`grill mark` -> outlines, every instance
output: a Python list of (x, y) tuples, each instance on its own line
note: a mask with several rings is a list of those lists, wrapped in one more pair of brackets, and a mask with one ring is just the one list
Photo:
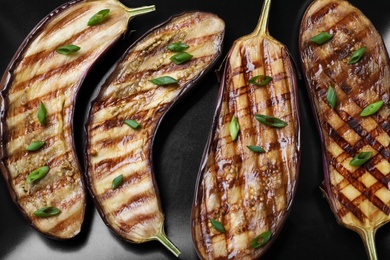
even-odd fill
[[(258, 106), (263, 105), (260, 107), (265, 107), (270, 108), (291, 101), (291, 93), (283, 93), (282, 95), (278, 96), (271, 96), (268, 98), (263, 100), (257, 104)], [(237, 110), (238, 118), (241, 118), (249, 115), (253, 113), (250, 111), (250, 107), (246, 107), (241, 109)], [(249, 87), (247, 88), (246, 88), (245, 92), (241, 92), (235, 96), (234, 98), (238, 98), (244, 95), (247, 95), (248, 91), (251, 91)], [(256, 104), (251, 104), (251, 106), (256, 106)], [(243, 90), (243, 87), (239, 88)], [(246, 112), (242, 112), (246, 110), (248, 111)]]
[[(65, 64), (50, 69), (43, 74), (34, 74), (31, 78), (24, 80), (26, 81), (19, 82), (13, 85), (9, 90), (9, 95), (13, 94), (27, 88), (31, 85), (33, 86), (39, 83), (50, 79), (59, 75), (63, 75), (70, 71), (81, 70), (77, 69), (93, 57), (93, 53), (85, 53), (81, 55)], [(39, 57), (35, 57), (34, 60), (38, 60)], [(74, 84), (75, 86), (78, 84)]]
[(47, 24), (53, 26), (46, 26), (46, 27), (42, 32), (42, 38), (50, 38), (50, 36), (54, 34), (61, 29), (66, 27), (71, 24), (79, 18), (85, 16), (86, 11), (88, 11), (90, 7), (91, 6), (83, 4), (81, 3), (85, 3), (85, 1), (81, 2), (80, 1), (80, 5), (73, 5), (73, 9), (72, 12), (67, 12), (67, 15), (62, 17), (62, 19), (52, 25), (51, 23)]
[[(36, 152), (27, 152), (23, 146), (24, 149), (18, 151), (12, 155), (6, 157), (7, 164), (12, 164), (18, 161), (23, 159), (28, 156), (32, 154), (35, 154)], [(44, 140), (42, 140), (46, 142), (45, 145), (38, 151), (45, 151), (45, 148), (51, 147), (59, 138), (58, 136), (53, 136)], [(30, 144), (26, 144), (26, 148), (28, 145)]]
[[(40, 124), (36, 119), (31, 122), (31, 125), (30, 122), (31, 120), (27, 117), (24, 126), (17, 126), (13, 128), (8, 128), (5, 134), (5, 138), (7, 143), (17, 139), (22, 136), (26, 136), (36, 131), (40, 130), (42, 126)], [(47, 123), (46, 123), (45, 127), (48, 128), (52, 127), (52, 125), (55, 125), (61, 121), (62, 121), (62, 117), (63, 117), (61, 112), (58, 112), (58, 113), (50, 115), (49, 114), (46, 118)], [(63, 133), (64, 132), (70, 136), (71, 134), (70, 123), (66, 122), (63, 129)], [(71, 108), (70, 105), (66, 111), (66, 117), (70, 118), (69, 115), (72, 112), (70, 111), (73, 106)]]
[(113, 172), (120, 169), (133, 163), (137, 163), (143, 161), (147, 159), (149, 153), (147, 148), (143, 148), (143, 150), (136, 153), (133, 152), (135, 151), (131, 151), (125, 154), (115, 157), (102, 160), (97, 163), (96, 162), (93, 166), (94, 170), (94, 178), (95, 180), (99, 180), (104, 178), (108, 176)]
[[(131, 118), (135, 120), (141, 124), (141, 132), (143, 128), (148, 129), (148, 133), (151, 133), (153, 129), (149, 128), (157, 122), (157, 118), (166, 111), (173, 101), (171, 102), (157, 105), (159, 106), (148, 110), (141, 110), (134, 114)], [(89, 130), (92, 133), (91, 136), (97, 135), (101, 132), (108, 131), (112, 129), (117, 127), (121, 127), (124, 125), (123, 121), (130, 118), (126, 118), (121, 115), (111, 119), (106, 120), (102, 123), (93, 125)], [(96, 130), (97, 134), (93, 134)], [(147, 115), (152, 114), (152, 117)], [(153, 113), (149, 112), (153, 110)]]
[(332, 192), (336, 193), (336, 197), (339, 202), (345, 207), (345, 210), (343, 211), (339, 211), (338, 213), (340, 217), (341, 218), (348, 214), (349, 212), (353, 214), (359, 221), (364, 222), (365, 219), (367, 218), (363, 212), (357, 207), (340, 191), (336, 191), (338, 190)]
[(368, 132), (361, 126), (360, 122), (362, 122), (362, 119), (356, 119), (354, 118), (346, 112), (344, 111), (340, 111), (340, 117), (361, 137), (372, 147), (380, 153), (385, 159), (389, 160), (389, 153), (388, 149), (381, 144), (375, 139), (383, 133), (379, 127), (379, 126), (372, 130), (373, 131)]
[[(77, 211), (70, 215), (65, 219), (63, 221), (59, 222), (50, 230), (49, 229), (49, 233), (55, 234), (62, 233), (69, 231), (70, 227), (77, 227), (77, 229), (70, 229), (74, 232), (71, 233), (78, 233), (76, 232), (80, 230), (81, 222), (82, 224), (83, 220), (82, 212), (77, 212)], [(63, 214), (64, 211), (63, 210), (61, 214)], [(70, 236), (72, 235), (74, 234), (70, 234)]]
[[(111, 137), (97, 141), (92, 144), (90, 144), (90, 149), (88, 150), (92, 150), (99, 151), (103, 149), (108, 149), (112, 147), (116, 147), (119, 143), (126, 144), (139, 140), (140, 140), (139, 135), (138, 133), (130, 133), (129, 131), (129, 133), (123, 136)], [(145, 132), (143, 134), (144, 138), (148, 138), (149, 134)]]
[[(35, 198), (46, 198), (55, 197), (55, 193), (71, 185), (77, 187), (80, 191), (81, 189), (80, 179), (69, 181), (66, 176), (58, 176), (54, 180), (54, 182), (46, 183), (44, 179), (38, 181), (32, 186), (33, 188), (32, 193), (19, 194), (18, 198), (18, 202), (21, 205), (26, 205), (37, 199)], [(18, 177), (18, 179), (13, 179), (17, 181), (21, 180), (21, 183), (25, 183), (27, 175), (25, 175), (25, 178)], [(15, 187), (20, 185), (20, 182), (15, 183)], [(56, 174), (50, 172), (47, 174)], [(77, 174), (75, 172), (74, 176)]]
[[(313, 24), (317, 24), (328, 14), (336, 9), (339, 5), (339, 4), (334, 3), (330, 3), (324, 6), (316, 12), (311, 15), (308, 20), (308, 23)], [(306, 26), (309, 27), (311, 26)]]
[[(121, 196), (121, 192), (124, 190), (130, 189), (134, 185), (136, 185), (140, 183), (146, 179), (151, 179), (151, 174), (150, 168), (146, 168), (133, 174), (127, 178), (124, 178), (123, 182), (116, 190), (108, 189), (103, 193), (99, 195), (100, 200), (103, 202), (116, 196)], [(153, 180), (148, 180), (151, 181)], [(141, 194), (136, 194), (139, 195)]]
[(146, 191), (146, 192), (139, 194), (136, 195), (132, 197), (120, 206), (120, 208), (115, 209), (112, 214), (115, 216), (121, 215), (120, 214), (124, 211), (134, 211), (134, 210), (143, 206), (143, 203), (146, 203), (156, 199), (156, 197), (153, 193), (149, 192)]
[[(34, 99), (30, 99), (27, 103), (17, 104), (17, 102), (14, 103), (9, 105), (8, 113), (7, 117), (9, 118), (18, 116), (18, 115), (32, 111), (38, 111), (39, 107), (41, 101), (45, 103), (45, 101), (56, 99), (57, 99), (59, 95), (64, 96), (65, 91), (73, 84), (67, 85), (57, 89), (54, 89), (50, 92), (49, 92), (42, 96), (38, 97)], [(64, 107), (66, 108), (70, 107), (68, 106), (69, 107)]]
[[(129, 220), (125, 222), (121, 221), (119, 222), (120, 226), (121, 232), (124, 232), (126, 234), (131, 234), (138, 224), (142, 225), (149, 224), (147, 223), (154, 221), (152, 220), (158, 219), (159, 215), (157, 214), (139, 214), (141, 215), (134, 216), (134, 220), (130, 221)], [(157, 213), (157, 210), (154, 212)]]
[[(356, 171), (352, 173), (342, 166), (341, 163), (337, 163), (336, 160), (330, 160), (331, 164), (335, 169), (340, 174), (355, 188), (363, 195), (374, 205), (385, 213), (390, 215), (390, 208), (377, 197), (371, 190), (366, 188), (358, 179), (361, 176), (365, 173), (365, 169), (362, 167), (360, 168)], [(351, 212), (362, 221), (358, 215), (355, 215), (356, 211), (356, 209), (352, 209)], [(374, 178), (376, 173), (372, 173), (370, 170), (369, 172)], [(332, 158), (332, 157), (328, 152), (328, 158)], [(347, 208), (351, 209), (349, 205)], [(359, 205), (354, 206), (357, 208)], [(341, 193), (341, 191), (338, 192)]]
[(331, 125), (328, 125), (330, 124), (326, 122), (324, 123), (323, 124), (324, 132), (327, 133), (329, 133), (329, 137), (335, 142), (346, 152), (351, 156), (353, 156), (357, 153), (353, 146), (352, 146), (342, 137), (341, 137), (337, 131), (333, 129)]
[[(48, 159), (44, 165), (49, 166), (51, 169), (57, 167), (61, 165), (64, 160), (65, 162), (67, 158), (68, 160), (66, 161), (70, 161), (72, 162), (76, 160), (76, 158), (72, 150), (69, 150), (64, 153), (55, 157)], [(27, 167), (26, 167), (25, 171), (19, 173), (18, 177), (14, 178), (14, 185), (16, 186), (20, 184), (21, 182), (24, 183), (27, 177), (30, 172)], [(75, 172), (79, 172), (78, 171), (77, 167), (74, 168)], [(9, 165), (8, 162), (7, 165)]]
[[(210, 55), (199, 57), (195, 57), (188, 61), (182, 64), (178, 65), (175, 64), (171, 62), (169, 62), (165, 64), (158, 68), (158, 70), (152, 68), (144, 70), (139, 71), (138, 69), (136, 73), (129, 73), (121, 77), (119, 82), (121, 83), (124, 82), (128, 83), (137, 82), (142, 77), (143, 79), (148, 78), (153, 78), (153, 76), (157, 71), (159, 74), (166, 74), (171, 73), (177, 71), (183, 71), (195, 65), (204, 62), (204, 64), (206, 60), (211, 60), (215, 57), (215, 53)], [(182, 88), (183, 88), (184, 82), (181, 78), (179, 81), (178, 85)]]

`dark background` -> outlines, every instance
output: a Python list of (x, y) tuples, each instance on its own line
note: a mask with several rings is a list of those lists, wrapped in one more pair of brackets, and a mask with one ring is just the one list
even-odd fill
[[(211, 72), (198, 85), (195, 90), (169, 112), (158, 130), (153, 151), (157, 182), (160, 190), (163, 209), (166, 217), (165, 223), (167, 235), (182, 252), (180, 259), (198, 259), (192, 244), (190, 225), (190, 216), (195, 184), (201, 158), (211, 126), (219, 85), (215, 74)], [(363, 244), (357, 234), (338, 225), (326, 201), (318, 188), (323, 178), (319, 136), (318, 136), (303, 80), (299, 80), (299, 91), (301, 115), (302, 151), (300, 176), (298, 189), (289, 218), (278, 238), (263, 259), (358, 259), (367, 259)], [(103, 223), (90, 200), (88, 205), (84, 228), (79, 236), (67, 241), (57, 241), (46, 238), (35, 231), (20, 214), (10, 198), (3, 178), (0, 176), (0, 259), (57, 259), (87, 260), (92, 259), (176, 259), (173, 255), (157, 242), (150, 242), (138, 245), (125, 242), (112, 233)], [(256, 25), (263, 1), (247, 0), (234, 1), (218, 0), (196, 0), (190, 1), (168, 0), (161, 1), (151, 0), (121, 0), (129, 7), (156, 4), (156, 12), (137, 17), (130, 23), (129, 30), (136, 30), (127, 38), (118, 43), (95, 67), (83, 84), (76, 107), (75, 128), (76, 145), (82, 162), (84, 116), (90, 99), (103, 76), (133, 41), (152, 27), (164, 21), (173, 15), (189, 10), (210, 11), (220, 16), (226, 22), (226, 30), (223, 57), (227, 53), (234, 40), (253, 31)], [(0, 74), (4, 72), (13, 55), (25, 37), (40, 20), (66, 0), (0, 0)], [(270, 34), (288, 47), (294, 59), (299, 65), (298, 38), (300, 19), (311, 0), (274, 0), (272, 4), (269, 25)], [(386, 45), (390, 47), (390, 1), (378, 0), (351, 0), (350, 2), (362, 10), (383, 36)], [(390, 225), (382, 227), (377, 233), (376, 240), (379, 259), (390, 259)]]

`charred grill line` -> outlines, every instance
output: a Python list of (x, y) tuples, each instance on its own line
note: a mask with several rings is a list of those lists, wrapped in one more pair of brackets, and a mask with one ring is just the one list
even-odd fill
[[(84, 76), (96, 60), (126, 31), (128, 21), (135, 15), (115, 0), (90, 1), (82, 0), (75, 0), (60, 6), (42, 20), (27, 37), (9, 65), (1, 82), (3, 110), (1, 114), (2, 129), (2, 155), (1, 168), (10, 190), (12, 198), (24, 215), (38, 231), (52, 238), (63, 239), (72, 238), (80, 232), (84, 216), (86, 199), (83, 180), (81, 176), (81, 169), (74, 150), (73, 136), (71, 131), (74, 102)], [(87, 13), (108, 5), (114, 16), (100, 26), (88, 27), (86, 23), (90, 17)], [(69, 41), (74, 41), (82, 47), (84, 43), (93, 42), (97, 44), (91, 45), (71, 57), (66, 57), (55, 53), (56, 48)], [(31, 171), (44, 165), (51, 167), (49, 173), (42, 179), (29, 184), (24, 182)], [(37, 217), (32, 213), (45, 206), (59, 207), (61, 213), (48, 219)], [(24, 150), (34, 139), (46, 141), (45, 147), (33, 153)], [(37, 118), (37, 114), (40, 101), (44, 102), (47, 110), (45, 126), (41, 126)], [(137, 8), (137, 14), (151, 11), (154, 7)], [(93, 39), (99, 34), (99, 40)], [(63, 29), (67, 33), (61, 33)], [(71, 71), (77, 70), (77, 74)]]
[[(146, 34), (128, 49), (115, 70), (102, 87), (98, 96), (92, 103), (88, 123), (87, 153), (88, 184), (96, 199), (95, 201), (101, 215), (107, 224), (119, 235), (125, 239), (137, 243), (157, 239), (161, 236), (165, 237), (164, 230), (164, 221), (153, 171), (152, 156), (151, 152), (155, 133), (162, 118), (178, 99), (192, 88), (194, 84), (215, 62), (219, 56), (224, 32), (224, 22), (211, 13), (191, 12), (175, 17)], [(168, 58), (174, 54), (165, 48), (168, 44), (179, 41), (190, 45), (188, 52), (194, 55), (192, 59), (181, 65), (173, 64)], [(177, 79), (179, 83), (169, 86), (157, 86), (147, 81), (166, 74)], [(118, 174), (123, 174), (124, 182), (116, 189), (112, 191), (110, 183)], [(135, 130), (123, 124), (125, 119), (134, 119), (142, 126)], [(165, 242), (166, 247), (175, 248), (171, 243)], [(202, 30), (193, 29), (197, 26), (202, 26)]]
[[(368, 105), (380, 100), (386, 101), (389, 94), (389, 58), (381, 37), (369, 20), (361, 12), (346, 1), (330, 0), (315, 0), (306, 11), (301, 23), (300, 36), (300, 45), (301, 59), (307, 82), (307, 89), (310, 95), (316, 115), (317, 123), (323, 142), (325, 174), (324, 190), (329, 199), (330, 204), (339, 222), (349, 228), (359, 233), (365, 243), (370, 259), (377, 259), (374, 243), (374, 236), (377, 229), (390, 220), (389, 187), (390, 180), (389, 167), (389, 108), (387, 103), (374, 115), (362, 118), (359, 113)], [(363, 151), (373, 151), (373, 157), (363, 165), (356, 167), (349, 165), (351, 158)], [(311, 43), (309, 39), (321, 31), (328, 31), (334, 35), (330, 41), (322, 45)], [(336, 91), (337, 99), (337, 106), (333, 111), (326, 102), (326, 90), (329, 85), (333, 85)], [(363, 46), (368, 47), (361, 59), (356, 64), (347, 64), (352, 53)], [(323, 12), (331, 6), (335, 9), (331, 12)], [(320, 16), (316, 23), (310, 22)]]

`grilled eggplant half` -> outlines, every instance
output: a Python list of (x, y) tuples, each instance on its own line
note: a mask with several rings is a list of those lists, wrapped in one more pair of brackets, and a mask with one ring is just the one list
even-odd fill
[(105, 51), (125, 32), (130, 18), (136, 15), (154, 10), (154, 7), (128, 9), (116, 0), (88, 1), (83, 0), (66, 3), (52, 12), (37, 25), (19, 48), (3, 77), (1, 84), (1, 170), (8, 185), (11, 196), (25, 216), (38, 231), (50, 237), (60, 239), (68, 239), (79, 233), (84, 218), (85, 206), (85, 190), (80, 166), (77, 159), (73, 141), (72, 126), (73, 111), (77, 92), (87, 72), (97, 59)]
[(235, 41), (227, 57), (212, 129), (207, 144), (198, 176), (192, 213), (192, 236), (198, 255), (203, 259), (255, 259), (263, 254), (277, 236), (290, 209), (297, 183), (300, 153), (299, 121), (296, 77), (292, 61), (286, 47), (269, 35), (267, 25), (271, 0), (266, 0), (257, 27), (254, 32)]
[(376, 259), (374, 237), (376, 230), (390, 220), (390, 165), (389, 160), (390, 126), (389, 122), (390, 102), (390, 75), (389, 58), (381, 36), (362, 12), (344, 0), (316, 0), (308, 8), (302, 20), (300, 35), (300, 54), (308, 91), (322, 141), (325, 180), (322, 187), (329, 201), (331, 207), (339, 223), (357, 232), (362, 238), (371, 259)]
[(225, 27), (223, 21), (213, 14), (201, 12), (187, 12), (172, 18), (163, 24), (156, 27), (142, 37), (126, 51), (123, 57), (102, 87), (97, 97), (92, 103), (86, 128), (87, 136), (86, 153), (87, 181), (97, 207), (106, 224), (116, 233), (125, 240), (136, 243), (157, 240), (161, 242), (177, 256), (180, 252), (166, 237), (164, 230), (164, 220), (153, 170), (152, 147), (156, 131), (163, 117), (176, 101), (183, 97), (212, 66), (220, 56)]

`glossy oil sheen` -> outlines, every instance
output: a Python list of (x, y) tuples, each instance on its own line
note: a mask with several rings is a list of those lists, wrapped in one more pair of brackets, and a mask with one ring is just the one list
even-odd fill
[[(161, 125), (155, 141), (159, 143), (154, 149), (156, 179), (163, 202), (162, 207), (165, 213), (167, 234), (182, 251), (181, 259), (197, 260), (198, 258), (193, 247), (189, 223), (196, 175), (209, 132), (215, 107), (219, 84), (214, 73), (210, 72), (198, 88), (177, 105), (175, 110), (168, 114)], [(313, 259), (326, 260), (342, 260), (347, 259), (366, 260), (367, 258), (359, 236), (337, 224), (327, 202), (318, 188), (323, 179), (320, 143), (303, 80), (298, 80), (301, 111), (302, 149), (302, 162), (297, 192), (290, 216), (278, 238), (270, 249), (262, 258), (266, 260), (309, 260)], [(77, 238), (64, 242), (54, 241), (37, 234), (20, 215), (9, 195), (3, 178), (0, 178), (0, 218), (2, 225), (0, 233), (0, 258), (8, 260), (28, 258), (33, 260), (45, 258), (82, 260), (89, 259), (145, 259), (154, 260), (177, 259), (157, 242), (153, 242), (137, 245), (127, 243), (112, 234), (103, 222), (94, 207), (89, 203), (86, 210), (85, 227)], [(105, 73), (135, 39), (143, 34), (153, 26), (165, 21), (170, 16), (189, 10), (209, 11), (218, 14), (226, 23), (226, 34), (224, 48), (224, 56), (235, 39), (252, 31), (258, 19), (262, 1), (249, 0), (237, 1), (206, 0), (188, 1), (168, 0), (162, 1), (142, 0), (122, 0), (125, 5), (133, 7), (150, 4), (156, 4), (156, 12), (133, 19), (130, 27), (137, 30), (117, 45), (102, 62), (98, 64), (87, 79), (76, 105), (77, 112), (75, 128), (76, 144), (81, 152), (84, 114), (88, 100), (92, 97), (94, 90)], [(21, 42), (36, 23), (56, 7), (65, 2), (61, 0), (44, 0), (36, 1), (14, 0), (0, 0), (0, 32), (2, 36), (0, 43), (1, 54), (0, 69), (2, 73)], [(296, 62), (299, 62), (298, 47), (298, 38), (300, 19), (311, 0), (274, 0), (270, 18), (269, 29), (271, 34), (287, 46)], [(374, 0), (350, 0), (368, 16), (384, 38), (386, 46), (390, 47), (390, 16), (390, 1)], [(390, 259), (390, 226), (384, 226), (377, 232), (377, 248), (380, 259)]]

